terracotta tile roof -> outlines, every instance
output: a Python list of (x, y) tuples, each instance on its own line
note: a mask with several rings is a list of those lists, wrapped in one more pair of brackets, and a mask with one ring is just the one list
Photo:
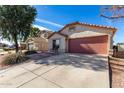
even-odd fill
[(101, 25), (91, 24), (78, 22), (74, 22), (72, 23), (66, 24), (62, 29), (57, 32), (52, 33), (48, 38), (48, 39), (55, 34), (56, 34), (56, 33), (66, 37), (69, 37), (66, 35), (61, 33), (61, 31), (65, 29), (66, 27), (78, 24), (80, 25), (87, 26), (95, 27), (100, 28), (108, 29), (113, 32), (113, 36), (114, 34), (115, 33), (117, 29), (113, 27), (109, 26), (105, 26)]
[(57, 34), (61, 35), (65, 37), (68, 37), (68, 35), (63, 34), (59, 32), (55, 32), (51, 34), (48, 38), (48, 39), (55, 34)]
[(109, 26), (105, 26), (101, 25), (91, 24), (78, 22), (72, 22), (74, 23), (67, 24), (60, 30), (58, 31), (60, 32), (64, 29), (69, 26), (78, 24), (86, 26), (96, 27), (101, 28), (109, 29), (115, 33), (115, 32), (117, 29), (113, 27)]

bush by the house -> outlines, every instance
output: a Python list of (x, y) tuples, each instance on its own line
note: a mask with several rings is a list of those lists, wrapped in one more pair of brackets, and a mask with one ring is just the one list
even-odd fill
[(37, 53), (37, 51), (33, 50), (31, 51), (27, 51), (23, 54), (28, 55), (29, 55)]
[(2, 62), (1, 64), (4, 65), (10, 65), (20, 63), (25, 61), (29, 58), (27, 57), (23, 54), (17, 56), (16, 54), (12, 54), (7, 56), (6, 57)]

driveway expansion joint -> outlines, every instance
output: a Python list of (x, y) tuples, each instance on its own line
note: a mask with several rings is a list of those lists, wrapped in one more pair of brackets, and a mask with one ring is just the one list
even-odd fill
[[(18, 88), (22, 86), (35, 79), (42, 76), (44, 74), (48, 72), (57, 67), (57, 66), (53, 68), (48, 70), (48, 71), (45, 72), (40, 75), (37, 74), (25, 68), (20, 66), (22, 68), (36, 75), (36, 77), (22, 84), (16, 87)], [(46, 79), (42, 77), (44, 79), (54, 84), (54, 85), (58, 85), (57, 86), (62, 88), (63, 87), (53, 82)], [(41, 65), (41, 67), (42, 67), (42, 66)]]
[(17, 88), (21, 87), (22, 86), (31, 81), (37, 78), (38, 77), (40, 76), (37, 76), (28, 81), (16, 87)]
[(50, 71), (58, 67), (58, 66), (55, 67), (50, 69), (46, 71), (40, 75), (38, 76), (41, 76)]
[(49, 82), (50, 82), (57, 86), (61, 88), (64, 88), (62, 86), (56, 83), (45, 78), (41, 76), (40, 77), (48, 81)]
[(39, 76), (39, 75), (35, 73), (30, 70), (20, 66), (22, 68), (25, 70), (27, 70), (27, 71), (32, 73), (33, 74), (37, 76)]

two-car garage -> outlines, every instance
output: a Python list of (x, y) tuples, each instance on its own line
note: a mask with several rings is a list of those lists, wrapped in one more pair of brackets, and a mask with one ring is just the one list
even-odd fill
[(68, 48), (70, 53), (77, 53), (92, 54), (107, 54), (108, 44), (108, 35), (105, 35), (101, 36), (95, 36), (89, 37), (79, 38), (75, 38), (69, 39), (68, 45), (70, 47)]

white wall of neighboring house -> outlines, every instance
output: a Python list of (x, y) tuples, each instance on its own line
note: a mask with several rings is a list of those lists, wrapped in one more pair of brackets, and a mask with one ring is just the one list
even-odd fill
[(124, 51), (124, 43), (119, 43), (117, 44), (118, 48), (118, 51)]

